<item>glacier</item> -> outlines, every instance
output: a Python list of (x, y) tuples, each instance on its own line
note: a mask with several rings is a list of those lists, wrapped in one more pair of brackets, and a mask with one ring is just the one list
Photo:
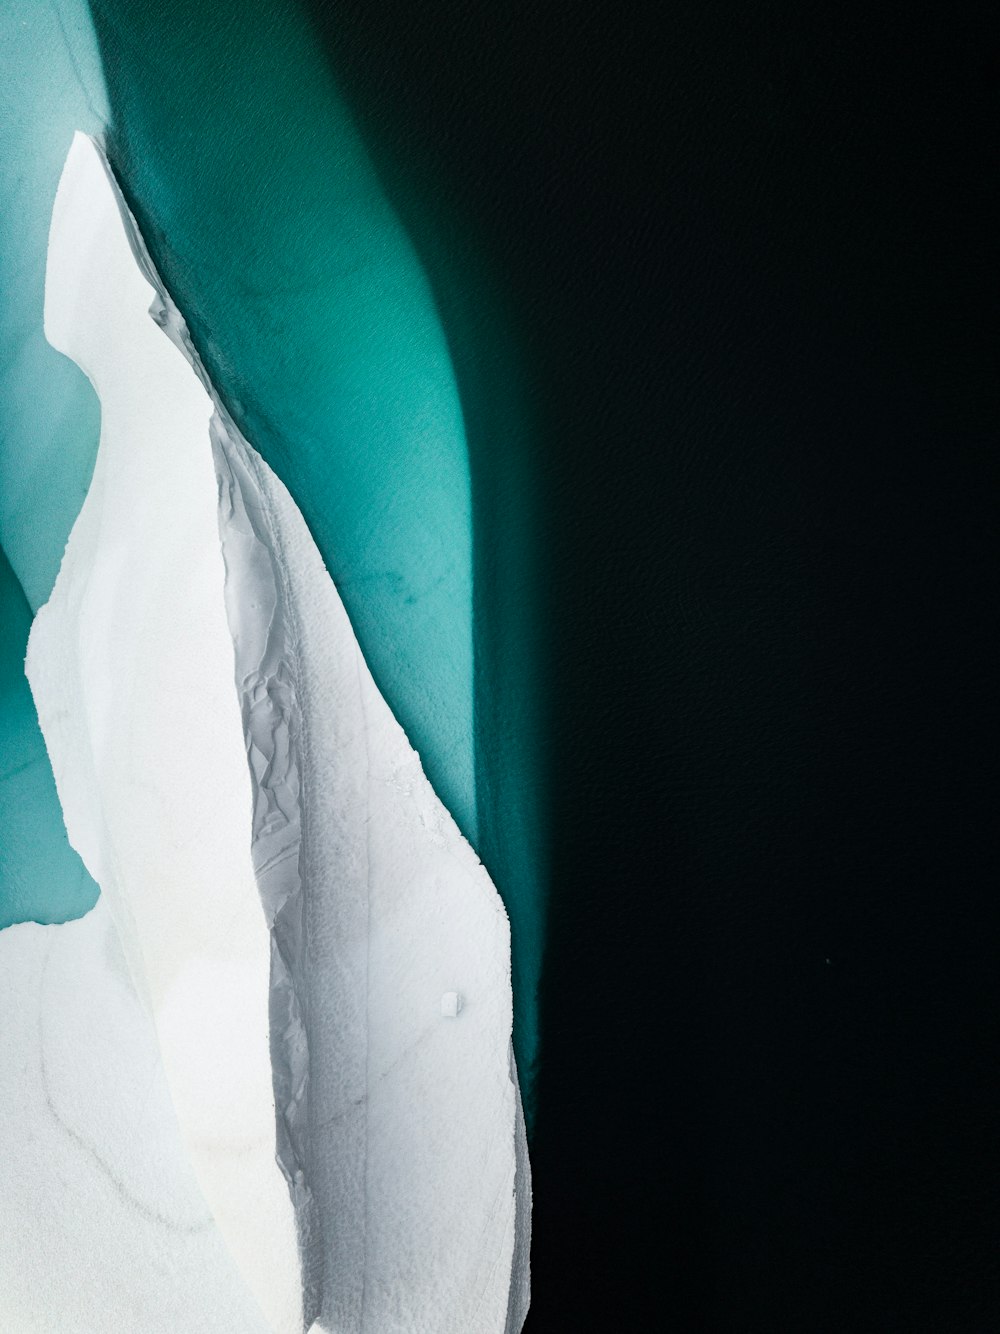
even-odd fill
[(102, 402), (101, 442), (91, 488), (71, 536), (53, 594), (32, 627), (27, 666), (71, 841), (102, 888), (138, 996), (152, 1024), (185, 1155), (229, 1254), (270, 1329), (474, 1334), (521, 1329), (529, 1297), (530, 1173), (511, 1040), (510, 938), (506, 912), (484, 868), (429, 785), (416, 755), (373, 682), (338, 594), (293, 499), (238, 429), (213, 388), (96, 143), (76, 136), (53, 210), (46, 289), (46, 336), (90, 377)]

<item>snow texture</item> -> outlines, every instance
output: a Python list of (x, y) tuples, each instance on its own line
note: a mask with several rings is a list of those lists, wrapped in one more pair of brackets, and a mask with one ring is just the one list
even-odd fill
[(235, 1264), (276, 1334), (309, 1326), (335, 1334), (517, 1334), (527, 1310), (531, 1177), (512, 1053), (509, 930), (506, 914), (486, 872), (431, 789), (416, 755), (373, 682), (335, 588), (291, 496), (239, 432), (214, 392), (95, 144), (78, 135), (67, 163), (53, 218), (46, 300), (46, 335), (95, 382), (103, 407), (101, 446), (91, 490), (71, 537), (53, 596), (35, 622), (27, 664), (71, 839), (103, 889), (135, 984), (152, 1018), (185, 1152)]
[[(520, 1108), (509, 1050), (511, 1019), (509, 927), (503, 905), (478, 859), (432, 791), (416, 756), (373, 682), (332, 581), (288, 491), (218, 407), (211, 430), (220, 488), (220, 528), (227, 571), (227, 599), (255, 796), (254, 845), (263, 902), (276, 929), (272, 1039), (279, 1117), (287, 1129), (287, 1173), (309, 1187), (308, 1274), (317, 1280), (321, 1328), (370, 1334), (407, 1330), (483, 1334), (508, 1328), (508, 1304), (520, 1309), (527, 1266), (512, 1274), (519, 1224), (523, 1235), (527, 1214), (516, 1206), (529, 1190), (525, 1160), (518, 1182), (516, 1140)], [(442, 993), (463, 998), (457, 1024), (443, 1022)]]
[(0, 932), (0, 1329), (9, 1334), (266, 1334), (269, 1328), (235, 1266), (199, 1188), (180, 1137), (153, 1026), (134, 989), (104, 898), (85, 918), (63, 925), (21, 924)]
[(208, 439), (211, 401), (185, 361), (147, 316), (154, 291), (134, 260), (102, 156), (89, 138), (75, 137), (56, 198), (49, 244), (45, 315), (46, 336), (89, 375), (102, 402), (101, 438), (93, 481), (71, 535), (52, 596), (36, 617), (29, 641), (27, 667), (70, 838), (105, 897), (140, 996), (152, 1015), (185, 1150), (226, 1244), (274, 1331), (301, 1334), (302, 1320), (297, 1238), (288, 1188), (274, 1158), (275, 1127), (268, 1034), (269, 935), (257, 895), (248, 837), (250, 789), (238, 709), (233, 698), (233, 648), (223, 612), (224, 567), (219, 549), (214, 473)]

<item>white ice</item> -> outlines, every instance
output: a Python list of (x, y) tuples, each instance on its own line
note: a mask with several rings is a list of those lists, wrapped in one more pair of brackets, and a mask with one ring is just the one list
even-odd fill
[(413, 751), (369, 675), (341, 602), (292, 497), (238, 431), (215, 395), (93, 143), (76, 137), (54, 210), (46, 294), (46, 335), (90, 375), (102, 402), (102, 439), (95, 475), (53, 593), (32, 630), (28, 668), (71, 840), (100, 884), (136, 988), (152, 1018), (181, 1144), (230, 1256), (275, 1334), (301, 1330), (304, 1320), (335, 1334), (517, 1334), (527, 1309), (530, 1178), (511, 1045), (510, 955), (507, 916), (487, 874), (432, 791)]
[(281, 1005), (290, 1059), (271, 1038), (276, 1067), (291, 1066), (306, 1047), (309, 1074), (304, 1115), (293, 1074), (284, 1079), (295, 1122), (305, 1121), (289, 1169), (303, 1171), (318, 1224), (321, 1328), (345, 1334), (484, 1334), (520, 1328), (526, 1307), (529, 1183), (516, 1081), (510, 1056), (511, 1010), (509, 925), (503, 906), (484, 869), (429, 785), (416, 755), (374, 684), (333, 584), (290, 494), (220, 409), (213, 423), (230, 620), (257, 796), (258, 859), (269, 912), (302, 896), (302, 914), (293, 913), (276, 988), (295, 992), (298, 1003)]
[(181, 1141), (152, 1024), (135, 991), (103, 898), (84, 919), (58, 926), (16, 925), (0, 932), (0, 1327), (8, 1334), (266, 1334), (269, 1327), (234, 1264), (200, 1190)]
[(101, 153), (87, 137), (77, 135), (67, 160), (53, 211), (46, 283), (45, 328), (49, 341), (84, 369), (101, 399), (101, 440), (92, 484), (71, 535), (52, 596), (34, 621), (26, 664), (71, 841), (102, 889), (136, 985), (152, 1015), (183, 1142), (201, 1188), (239, 1270), (275, 1332), (300, 1334), (302, 1326), (297, 1241), (288, 1189), (274, 1156), (275, 1125), (268, 1037), (269, 937), (256, 890), (248, 839), (249, 784), (239, 712), (233, 693), (233, 650), (223, 608), (224, 569), (219, 546), (214, 472), (208, 435), (211, 401), (184, 358), (148, 316), (154, 290), (135, 262)]

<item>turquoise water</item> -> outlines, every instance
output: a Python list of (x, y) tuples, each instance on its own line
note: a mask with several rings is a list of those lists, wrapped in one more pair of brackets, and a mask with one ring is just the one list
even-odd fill
[(11, 567), (0, 550), (0, 621), (3, 637), (0, 655), (0, 900), (0, 927), (21, 921), (60, 922), (76, 917), (93, 907), (99, 890), (68, 843), (53, 777), (22, 664), (32, 613)]
[(12, 0), (0, 10), (0, 49), (4, 56), (0, 95), (0, 540), (0, 918), (0, 927), (19, 920), (57, 921), (80, 915), (94, 904), (97, 888), (68, 844), (53, 780), (22, 664), (32, 614), (49, 596), (67, 538), (90, 481), (99, 435), (99, 406), (93, 390), (78, 368), (47, 345), (42, 328), (46, 247), (52, 203), (74, 128), (97, 130), (106, 114), (97, 46), (86, 5), (66, 0), (59, 6)]
[(74, 129), (98, 131), (107, 115), (97, 47), (86, 4), (79, 0), (62, 0), (62, 5), (40, 5), (31, 0), (11, 0), (0, 12), (0, 48), (4, 55), (0, 95), (0, 342), (0, 540), (33, 610), (48, 599), (68, 534), (89, 485), (98, 442), (99, 410), (96, 396), (79, 368), (47, 345), (42, 328), (46, 250), (52, 203)]
[(437, 790), (472, 840), (477, 834), (472, 732), (473, 686), (470, 480), (463, 419), (447, 345), (424, 271), (387, 200), (306, 25), (288, 3), (214, 4), (180, 0), (154, 6), (100, 0), (94, 7), (112, 104), (111, 155), (166, 283), (183, 311), (212, 375), (245, 433), (291, 490), (325, 556), (376, 677), (422, 756)]
[[(419, 753), (434, 786), (487, 864), (510, 911), (514, 944), (515, 1044), (525, 1085), (536, 1054), (535, 996), (542, 944), (540, 813), (543, 797), (533, 692), (521, 687), (530, 676), (532, 573), (528, 557), (531, 493), (517, 461), (514, 386), (498, 384), (485, 309), (470, 320), (460, 314), (477, 308), (477, 293), (440, 252), (430, 270), (405, 229), (305, 17), (290, 0), (170, 0), (153, 6), (133, 0), (95, 0), (92, 9), (100, 67), (84, 10), (76, 12), (72, 46), (86, 85), (107, 86), (108, 151), (159, 268), (187, 321), (214, 380), (242, 428), (294, 494), (341, 593), (374, 676)], [(16, 372), (30, 406), (32, 387), (42, 383), (71, 437), (51, 451), (43, 473), (53, 498), (28, 489), (7, 549), (34, 606), (45, 596), (89, 473), (98, 415), (87, 385), (41, 344), (38, 365)], [(63, 70), (64, 104), (55, 98), (51, 192), (39, 190), (37, 215), (27, 220), (39, 292), (14, 304), (33, 311), (32, 337), (37, 345), (44, 239), (55, 182), (71, 129), (105, 119), (104, 107), (81, 104), (79, 77)], [(18, 481), (29, 478), (36, 445), (7, 448)], [(18, 105), (40, 96), (28, 75)], [(43, 551), (34, 552), (32, 531), (44, 527)]]

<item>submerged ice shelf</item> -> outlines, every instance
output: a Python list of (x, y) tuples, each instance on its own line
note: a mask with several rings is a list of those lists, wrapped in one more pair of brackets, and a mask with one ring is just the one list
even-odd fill
[(454, 1334), (519, 1330), (527, 1308), (530, 1178), (511, 1046), (510, 945), (506, 913), (484, 869), (434, 794), (414, 753), (371, 678), (336, 590), (290, 494), (242, 436), (217, 398), (94, 143), (78, 135), (67, 163), (53, 219), (46, 298), (46, 334), (95, 382), (104, 414), (98, 465), (52, 596), (31, 633), (28, 668), (71, 839), (102, 888), (137, 988), (152, 1018), (184, 1148), (228, 1251), (271, 1329)]

